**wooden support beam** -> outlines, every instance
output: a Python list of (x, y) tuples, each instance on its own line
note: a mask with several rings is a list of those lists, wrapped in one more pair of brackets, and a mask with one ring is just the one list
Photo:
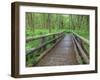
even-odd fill
[(26, 55), (27, 55), (32, 52), (34, 52), (40, 49), (41, 48), (45, 48), (43, 47), (55, 41), (56, 40), (57, 40), (64, 36), (64, 34), (60, 35), (59, 36), (59, 37), (53, 39), (47, 42), (42, 44), (37, 48), (34, 49), (32, 48), (27, 51), (25, 52), (27, 52)]
[(74, 38), (72, 38), (73, 40), (72, 39), (74, 46), (74, 48), (76, 55), (77, 62), (80, 64), (84, 64), (82, 62), (81, 56), (80, 56), (75, 42)]
[(72, 33), (77, 37), (81, 39), (82, 41), (88, 45), (89, 45), (89, 40), (88, 40), (74, 32), (70, 32)]
[(37, 59), (37, 63), (32, 65), (35, 66), (42, 58), (54, 48), (63, 38), (63, 37), (59, 39), (56, 43), (52, 45), (53, 46), (42, 53), (40, 55)]
[(74, 45), (78, 45), (77, 46), (79, 50), (79, 54), (80, 53), (85, 63), (88, 64), (89, 62), (89, 61), (88, 57), (84, 51), (81, 46), (75, 38), (75, 36), (73, 36), (74, 40), (76, 44)]

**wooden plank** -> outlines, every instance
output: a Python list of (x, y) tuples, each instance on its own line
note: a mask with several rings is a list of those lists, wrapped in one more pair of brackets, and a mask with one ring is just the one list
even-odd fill
[(78, 63), (76, 59), (75, 53), (72, 41), (72, 36), (69, 34), (65, 36), (63, 40), (60, 41), (62, 42), (60, 42), (48, 53), (39, 61), (40, 62), (35, 65), (37, 66), (53, 66), (68, 65), (78, 65)]
[(37, 63), (32, 65), (35, 66), (42, 58), (54, 48), (63, 38), (60, 38), (56, 43), (52, 45), (53, 46), (42, 53), (41, 54), (37, 59)]
[(86, 64), (87, 63), (88, 65), (89, 61), (88, 56), (87, 56), (81, 46), (75, 38), (74, 36), (74, 38), (75, 42), (80, 51), (83, 58)]
[[(82, 61), (81, 56), (80, 56), (76, 45), (75, 42), (74, 37), (72, 40), (74, 45), (74, 49), (76, 53), (75, 52), (77, 61), (79, 64), (82, 64)], [(72, 35), (72, 37), (73, 37), (73, 36)]]
[(79, 38), (85, 43), (89, 45), (89, 40), (88, 40), (74, 32), (72, 32), (73, 34)]

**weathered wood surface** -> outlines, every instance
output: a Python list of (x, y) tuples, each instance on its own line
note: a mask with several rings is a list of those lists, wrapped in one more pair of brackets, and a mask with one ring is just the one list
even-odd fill
[[(78, 54), (78, 52), (86, 64), (89, 64), (89, 59), (85, 52), (84, 51), (81, 45), (82, 44), (78, 44), (80, 43), (75, 39), (75, 36), (73, 36), (74, 42), (75, 43), (77, 44), (73, 47), (77, 46), (79, 48), (77, 49), (76, 50), (77, 59), (79, 59), (78, 63), (80, 61), (81, 61), (77, 54)], [(77, 51), (78, 50), (80, 51)], [(80, 52), (81, 53), (79, 53), (79, 52)]]
[(85, 44), (89, 45), (89, 40), (88, 40), (74, 32), (72, 32), (73, 34), (82, 40), (82, 42), (87, 43)]
[(75, 53), (72, 39), (72, 35), (70, 34), (68, 34), (68, 36), (67, 34), (63, 40), (61, 40), (61, 42), (57, 44), (55, 48), (54, 48), (41, 59), (36, 66), (52, 66), (67, 65), (77, 65), (78, 64)]
[(74, 39), (73, 38), (74, 49), (75, 49), (77, 62), (80, 64), (82, 64), (81, 56), (80, 56), (78, 51), (77, 46)]

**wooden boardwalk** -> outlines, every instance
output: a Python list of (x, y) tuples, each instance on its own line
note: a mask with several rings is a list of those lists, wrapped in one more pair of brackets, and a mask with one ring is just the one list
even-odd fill
[(36, 66), (52, 66), (67, 65), (77, 65), (78, 63), (76, 59), (74, 48), (73, 41), (72, 43), (72, 38), (71, 34), (69, 34), (65, 36), (64, 39), (60, 40), (62, 41), (60, 42), (48, 53), (40, 60)]

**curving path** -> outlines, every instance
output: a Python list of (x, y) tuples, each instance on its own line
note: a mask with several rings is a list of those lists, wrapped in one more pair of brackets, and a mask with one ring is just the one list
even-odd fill
[(64, 38), (65, 39), (60, 40), (62, 41), (60, 42), (48, 53), (40, 60), (36, 66), (52, 66), (67, 65), (77, 65), (78, 63), (75, 56), (74, 46), (72, 41), (72, 37), (71, 34), (67, 34)]

